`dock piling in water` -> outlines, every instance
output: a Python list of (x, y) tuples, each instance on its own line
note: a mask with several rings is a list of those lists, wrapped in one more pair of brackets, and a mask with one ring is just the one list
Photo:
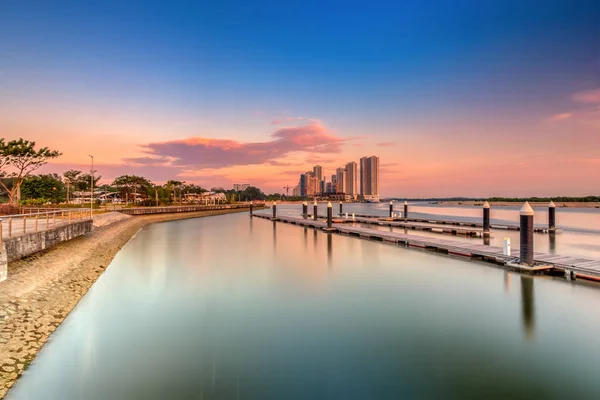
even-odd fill
[(305, 202), (307, 201), (303, 202), (302, 215), (305, 218), (307, 218), (307, 213), (308, 213), (307, 209), (308, 205), (307, 207), (307, 202)]
[(549, 232), (555, 232), (556, 230), (556, 207), (552, 200), (549, 205), (548, 212), (548, 224)]
[(253, 203), (251, 200), (250, 205), (249, 213), (251, 217), (253, 214)]
[(318, 204), (316, 200), (315, 200), (313, 205), (314, 207), (314, 214), (313, 218), (316, 222), (318, 218)]
[(406, 200), (404, 203), (404, 219), (406, 220), (408, 217), (408, 204)]
[(276, 209), (277, 207), (276, 202), (273, 202), (273, 219), (276, 219), (276, 215), (277, 213)]
[(339, 206), (339, 214), (342, 215), (343, 213), (343, 205), (342, 201), (340, 201)]
[(394, 215), (393, 210), (393, 201), (390, 201), (389, 206), (389, 216), (391, 219)]
[(484, 236), (489, 236), (490, 234), (490, 206), (488, 202), (486, 201), (483, 206), (483, 232)]
[(534, 255), (533, 240), (534, 212), (528, 202), (526, 202), (520, 212), (520, 263), (528, 265), (534, 265)]
[(332, 228), (332, 206), (331, 202), (329, 202), (327, 208), (327, 228), (330, 229)]

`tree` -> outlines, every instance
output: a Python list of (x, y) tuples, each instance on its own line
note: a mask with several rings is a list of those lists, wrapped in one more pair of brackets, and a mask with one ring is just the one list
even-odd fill
[(66, 186), (66, 199), (67, 203), (70, 203), (71, 188), (76, 186), (76, 183), (80, 174), (83, 172), (81, 171), (71, 169), (63, 173), (64, 181), (64, 182)]
[[(80, 191), (86, 191), (90, 190), (91, 178), (91, 174), (87, 173), (83, 173), (77, 177), (74, 184), (76, 189)], [(94, 175), (94, 187), (98, 187), (98, 183), (101, 178), (100, 174), (99, 176)]]
[[(21, 138), (17, 140), (12, 140), (5, 143), (3, 138), (0, 142), (0, 169), (1, 177), (7, 177), (13, 179), (13, 185), (10, 189), (0, 179), (0, 185), (7, 191), (10, 203), (15, 204), (19, 202), (20, 198), (20, 188), (24, 179), (37, 169), (46, 164), (48, 160), (59, 157), (61, 153), (55, 150), (50, 150), (47, 146), (36, 150), (35, 146), (36, 142), (25, 140)], [(4, 168), (12, 169), (11, 173), (3, 169)]]
[(145, 194), (145, 197), (148, 198), (148, 195), (153, 186), (151, 182), (147, 179), (143, 177), (131, 175), (123, 175), (118, 177), (113, 181), (112, 185), (117, 187), (121, 192), (123, 194), (127, 197), (132, 194), (134, 198), (134, 205), (136, 201), (138, 191)]
[(180, 188), (185, 184), (185, 182), (174, 180), (169, 180), (166, 184), (166, 186), (167, 190), (172, 191), (173, 195), (173, 200), (176, 204), (177, 200), (177, 192), (179, 188), (180, 198), (181, 200), (181, 192)]
[(240, 193), (240, 198), (244, 200), (244, 201), (263, 200), (267, 197), (265, 195), (259, 188), (252, 186), (250, 186)]
[(65, 185), (58, 174), (46, 174), (44, 175), (33, 175), (24, 179), (21, 189), (21, 196), (22, 200), (31, 200), (35, 199), (44, 200), (44, 202), (50, 201), (55, 204), (57, 204), (63, 201), (65, 197)]

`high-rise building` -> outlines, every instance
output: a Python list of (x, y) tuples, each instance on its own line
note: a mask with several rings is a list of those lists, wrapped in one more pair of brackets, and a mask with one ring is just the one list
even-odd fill
[(307, 175), (305, 174), (301, 174), (300, 177), (299, 184), (299, 188), (300, 196), (306, 196), (307, 180)]
[(336, 171), (336, 180), (337, 184), (336, 189), (336, 193), (345, 193), (345, 189), (346, 173), (345, 168), (337, 168)]
[(320, 181), (324, 180), (323, 179), (323, 171), (322, 166), (318, 165), (315, 165), (313, 168), (313, 176), (317, 178)]
[(366, 201), (379, 201), (379, 158), (375, 156), (365, 157), (360, 159), (360, 165), (361, 169), (360, 174), (360, 194), (362, 199)]
[(312, 176), (307, 173), (306, 176), (307, 176), (306, 181), (306, 192), (305, 196), (309, 197), (313, 197), (320, 193), (320, 182), (317, 177)]
[(345, 188), (345, 193), (352, 199), (356, 199), (358, 196), (358, 170), (356, 162), (350, 162), (346, 164), (345, 170), (346, 176), (344, 188)]

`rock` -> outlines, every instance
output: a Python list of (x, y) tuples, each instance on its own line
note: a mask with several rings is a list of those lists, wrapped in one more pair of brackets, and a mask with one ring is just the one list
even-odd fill
[(13, 366), (2, 366), (2, 370), (5, 372), (13, 372), (15, 371), (15, 367)]

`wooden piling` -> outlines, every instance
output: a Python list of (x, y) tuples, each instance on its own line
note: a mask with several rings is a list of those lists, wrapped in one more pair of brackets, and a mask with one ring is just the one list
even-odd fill
[(520, 212), (520, 263), (528, 265), (533, 265), (534, 263), (533, 230), (534, 220), (534, 212), (528, 202), (526, 202)]
[(552, 200), (548, 207), (548, 222), (549, 232), (555, 232), (556, 230), (556, 207)]
[(488, 202), (486, 201), (483, 206), (483, 232), (484, 236), (489, 236), (490, 234), (490, 206)]

